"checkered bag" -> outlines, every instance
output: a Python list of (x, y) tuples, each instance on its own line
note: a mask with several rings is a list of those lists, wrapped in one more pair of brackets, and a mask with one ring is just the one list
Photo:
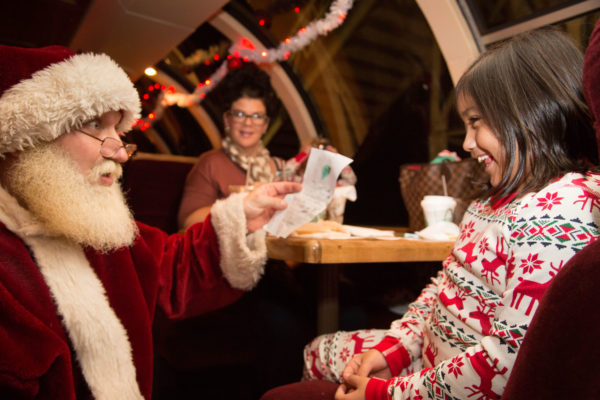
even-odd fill
[(420, 203), (425, 195), (444, 195), (442, 176), (445, 176), (448, 195), (454, 197), (457, 203), (453, 217), (453, 222), (459, 224), (466, 209), (472, 200), (485, 189), (485, 184), (489, 180), (483, 169), (478, 164), (475, 159), (470, 158), (457, 162), (445, 162), (434, 164), (409, 164), (401, 166), (399, 179), (402, 197), (409, 215), (409, 228), (413, 231), (417, 231), (426, 227), (422, 208)]

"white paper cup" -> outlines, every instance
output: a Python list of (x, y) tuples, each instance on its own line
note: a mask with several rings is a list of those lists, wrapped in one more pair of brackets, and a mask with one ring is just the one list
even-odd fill
[(424, 197), (421, 203), (423, 210), (427, 227), (431, 226), (439, 222), (446, 221), (452, 221), (454, 209), (456, 205), (455, 199), (449, 196), (439, 196), (429, 195)]

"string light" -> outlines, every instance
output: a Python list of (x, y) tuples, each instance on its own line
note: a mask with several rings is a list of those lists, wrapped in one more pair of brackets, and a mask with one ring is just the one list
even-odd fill
[[(200, 102), (205, 98), (207, 93), (215, 87), (227, 74), (230, 69), (235, 69), (241, 64), (240, 60), (247, 62), (251, 61), (257, 64), (263, 64), (286, 60), (290, 57), (291, 53), (301, 50), (319, 36), (324, 36), (343, 23), (348, 12), (352, 7), (354, 0), (334, 0), (325, 16), (321, 20), (316, 20), (301, 28), (295, 36), (285, 38), (277, 47), (259, 51), (249, 39), (243, 38), (238, 42), (233, 44), (227, 51), (227, 62), (223, 62), (217, 69), (203, 84), (199, 82), (192, 94), (178, 93), (171, 86), (167, 91), (163, 86), (157, 102), (158, 106), (153, 112), (154, 118), (145, 118), (137, 121), (134, 127), (143, 131), (150, 127), (150, 119), (154, 122), (160, 118), (165, 107), (175, 105), (182, 107), (187, 107)], [(218, 53), (219, 46), (211, 46), (208, 51), (198, 49), (192, 56), (185, 60), (185, 65), (197, 65), (203, 62), (210, 66), (210, 60), (218, 61), (220, 57)], [(143, 98), (148, 101), (149, 95), (144, 93)], [(300, 12), (300, 7), (293, 8), (296, 13)], [(154, 87), (148, 87), (148, 91), (154, 91)]]
[[(239, 42), (232, 45), (228, 52), (235, 58), (240, 58), (245, 62), (251, 61), (257, 64), (270, 63), (288, 59), (290, 54), (303, 48), (319, 36), (325, 35), (342, 24), (348, 12), (352, 7), (354, 0), (334, 0), (324, 18), (312, 22), (308, 25), (301, 28), (294, 37), (287, 38), (275, 48), (258, 51), (252, 42), (246, 38), (242, 38)], [(214, 87), (224, 78), (228, 71), (228, 63), (222, 63), (209, 79), (213, 83), (210, 88), (206, 86), (198, 86), (192, 94), (176, 93), (166, 93), (162, 102), (169, 106), (176, 104), (181, 107), (185, 107), (191, 104), (198, 103), (204, 98), (201, 94), (205, 94)]]

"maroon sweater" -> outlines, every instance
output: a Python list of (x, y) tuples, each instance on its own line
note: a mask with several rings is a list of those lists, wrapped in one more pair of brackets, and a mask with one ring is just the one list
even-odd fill
[(229, 158), (222, 149), (213, 149), (202, 154), (187, 176), (178, 215), (179, 226), (181, 226), (186, 217), (194, 211), (200, 208), (213, 205), (216, 200), (228, 197), (231, 193), (229, 189), (229, 185), (245, 185), (246, 181), (246, 172)]

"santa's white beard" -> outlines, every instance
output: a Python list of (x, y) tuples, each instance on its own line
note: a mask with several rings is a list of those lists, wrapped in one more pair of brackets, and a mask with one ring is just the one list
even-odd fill
[[(122, 173), (121, 165), (111, 160), (106, 160), (95, 166), (87, 177), (82, 174), (78, 166), (63, 150), (52, 144), (48, 144), (21, 153), (14, 165), (10, 167), (7, 182), (11, 192), (22, 204), (27, 209), (43, 223), (49, 231), (66, 237), (84, 246), (89, 246), (104, 253), (132, 244), (138, 231), (117, 181)], [(97, 184), (100, 175), (109, 174), (116, 182), (110, 186)]]

